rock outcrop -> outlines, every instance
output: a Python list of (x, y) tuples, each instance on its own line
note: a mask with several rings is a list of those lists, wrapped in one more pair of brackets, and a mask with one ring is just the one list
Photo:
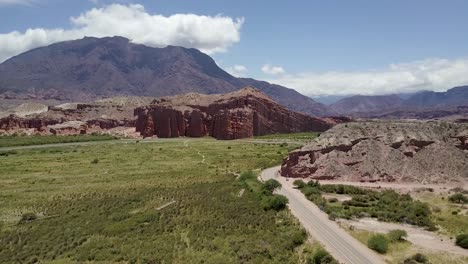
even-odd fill
[(385, 122), (363, 122), (340, 124), (327, 131), (311, 143), (298, 150), (291, 152), (282, 165), (281, 172), (283, 176), (335, 180), (370, 182), (410, 182), (431, 183), (462, 182), (468, 180), (468, 125), (443, 122)]
[(268, 134), (310, 131), (325, 131), (337, 122), (342, 122), (348, 120), (337, 118), (321, 119), (298, 113), (292, 112), (277, 103), (256, 89), (249, 87), (232, 93), (217, 95), (205, 95), (193, 93), (177, 96), (160, 98), (148, 106), (135, 109), (136, 121), (136, 129), (145, 137), (157, 136), (162, 138), (184, 136), (195, 137), (210, 136), (220, 139), (236, 139)]

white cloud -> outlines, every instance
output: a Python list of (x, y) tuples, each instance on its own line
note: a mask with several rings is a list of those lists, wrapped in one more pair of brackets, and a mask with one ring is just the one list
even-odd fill
[(272, 66), (268, 64), (264, 64), (261, 69), (263, 73), (271, 75), (275, 75), (284, 74), (285, 72), (285, 71), (282, 67), (278, 66)]
[(37, 28), (29, 29), (24, 32), (15, 31), (0, 35), (0, 62), (8, 58), (33, 48), (50, 44), (56, 42), (81, 38), (85, 36), (103, 37), (108, 36), (121, 36), (126, 37), (137, 43), (155, 47), (163, 47), (169, 45), (175, 45), (198, 49), (209, 54), (226, 51), (228, 47), (240, 41), (240, 30), (244, 21), (243, 17), (235, 19), (224, 16), (203, 16), (192, 14), (176, 14), (169, 17), (147, 13), (142, 5), (134, 4), (127, 5), (113, 4), (100, 8), (94, 8), (76, 17), (70, 18), (72, 26), (69, 30), (60, 28), (52, 29)]
[(0, 6), (9, 5), (30, 5), (34, 3), (36, 1), (34, 0), (0, 0)]
[(455, 86), (468, 84), (468, 58), (452, 60), (444, 59), (429, 59), (407, 63), (393, 64), (384, 69), (378, 70), (355, 72), (339, 72), (311, 73), (288, 74), (268, 81), (293, 88), (302, 93), (309, 96), (338, 95), (350, 95), (354, 94), (371, 95), (380, 95), (385, 94), (413, 92), (423, 90), (444, 91)]
[(245, 77), (248, 71), (247, 67), (246, 67), (243, 65), (235, 65), (231, 67), (229, 67), (225, 70), (232, 75), (238, 77)]

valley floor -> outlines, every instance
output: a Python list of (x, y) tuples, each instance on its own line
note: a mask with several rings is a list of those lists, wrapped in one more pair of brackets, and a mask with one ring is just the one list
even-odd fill
[(197, 139), (181, 139), (130, 141), (123, 140), (103, 142), (33, 146), (10, 149), (0, 149), (0, 167), (0, 263), (68, 263), (72, 262), (103, 263), (144, 263), (152, 261), (159, 263), (298, 263), (301, 258), (296, 248), (302, 241), (303, 231), (294, 219), (285, 211), (264, 210), (261, 199), (254, 192), (244, 191), (239, 195), (244, 187), (238, 184), (236, 179), (240, 173), (256, 169), (266, 168), (278, 164), (293, 147), (286, 144), (260, 144), (238, 141), (219, 141), (207, 138)]

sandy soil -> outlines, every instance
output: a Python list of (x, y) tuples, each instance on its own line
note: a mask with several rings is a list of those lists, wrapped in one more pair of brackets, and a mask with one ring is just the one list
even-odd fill
[(348, 195), (336, 194), (322, 194), (322, 197), (328, 200), (334, 198), (338, 199), (337, 200), (341, 202), (346, 201), (352, 200), (352, 197)]
[(398, 229), (405, 230), (408, 234), (407, 240), (413, 244), (432, 250), (445, 251), (454, 254), (458, 254), (468, 256), (468, 250), (455, 246), (453, 241), (449, 238), (445, 236), (436, 234), (432, 232), (426, 231), (421, 228), (414, 226), (402, 224), (382, 222), (369, 218), (363, 218), (358, 220), (350, 220), (340, 219), (339, 222), (344, 225), (348, 226), (352, 226), (357, 229), (365, 230), (373, 232), (386, 233), (392, 230)]

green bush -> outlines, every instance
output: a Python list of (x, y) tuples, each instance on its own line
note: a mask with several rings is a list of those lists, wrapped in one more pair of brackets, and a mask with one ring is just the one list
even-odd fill
[(418, 253), (414, 255), (413, 256), (408, 258), (403, 261), (403, 264), (410, 264), (425, 263), (429, 263), (427, 257), (425, 255)]
[(464, 195), (461, 193), (457, 193), (448, 197), (448, 199), (450, 202), (460, 204), (464, 204), (468, 203), (468, 197)]
[(373, 250), (381, 254), (387, 253), (389, 241), (388, 240), (384, 235), (380, 234), (376, 234), (376, 235), (371, 236), (368, 241), (368, 247)]
[(468, 249), (468, 234), (461, 234), (456, 237), (456, 245), (466, 249)]
[(37, 215), (34, 213), (24, 213), (24, 215), (23, 213), (19, 222), (20, 224), (25, 223), (33, 221), (37, 219)]
[(268, 179), (270, 180), (265, 181), (264, 186), (263, 184), (264, 189), (270, 193), (271, 193), (276, 189), (280, 187), (281, 187), (281, 185), (277, 180), (273, 179)]
[(407, 236), (407, 232), (405, 230), (395, 229), (397, 230), (392, 230), (388, 233), (388, 237), (391, 242), (404, 241)]
[(309, 257), (307, 260), (307, 264), (338, 264), (338, 263), (327, 251), (322, 248), (318, 248), (314, 253), (313, 256)]
[(288, 202), (288, 200), (285, 196), (281, 195), (274, 195), (270, 196), (266, 196), (263, 201), (263, 206), (265, 210), (269, 210), (272, 209), (277, 211), (281, 210), (285, 208)]
[(306, 184), (303, 180), (297, 179), (299, 180), (295, 180), (293, 183), (293, 185), (299, 189), (301, 189), (305, 187), (306, 185)]

